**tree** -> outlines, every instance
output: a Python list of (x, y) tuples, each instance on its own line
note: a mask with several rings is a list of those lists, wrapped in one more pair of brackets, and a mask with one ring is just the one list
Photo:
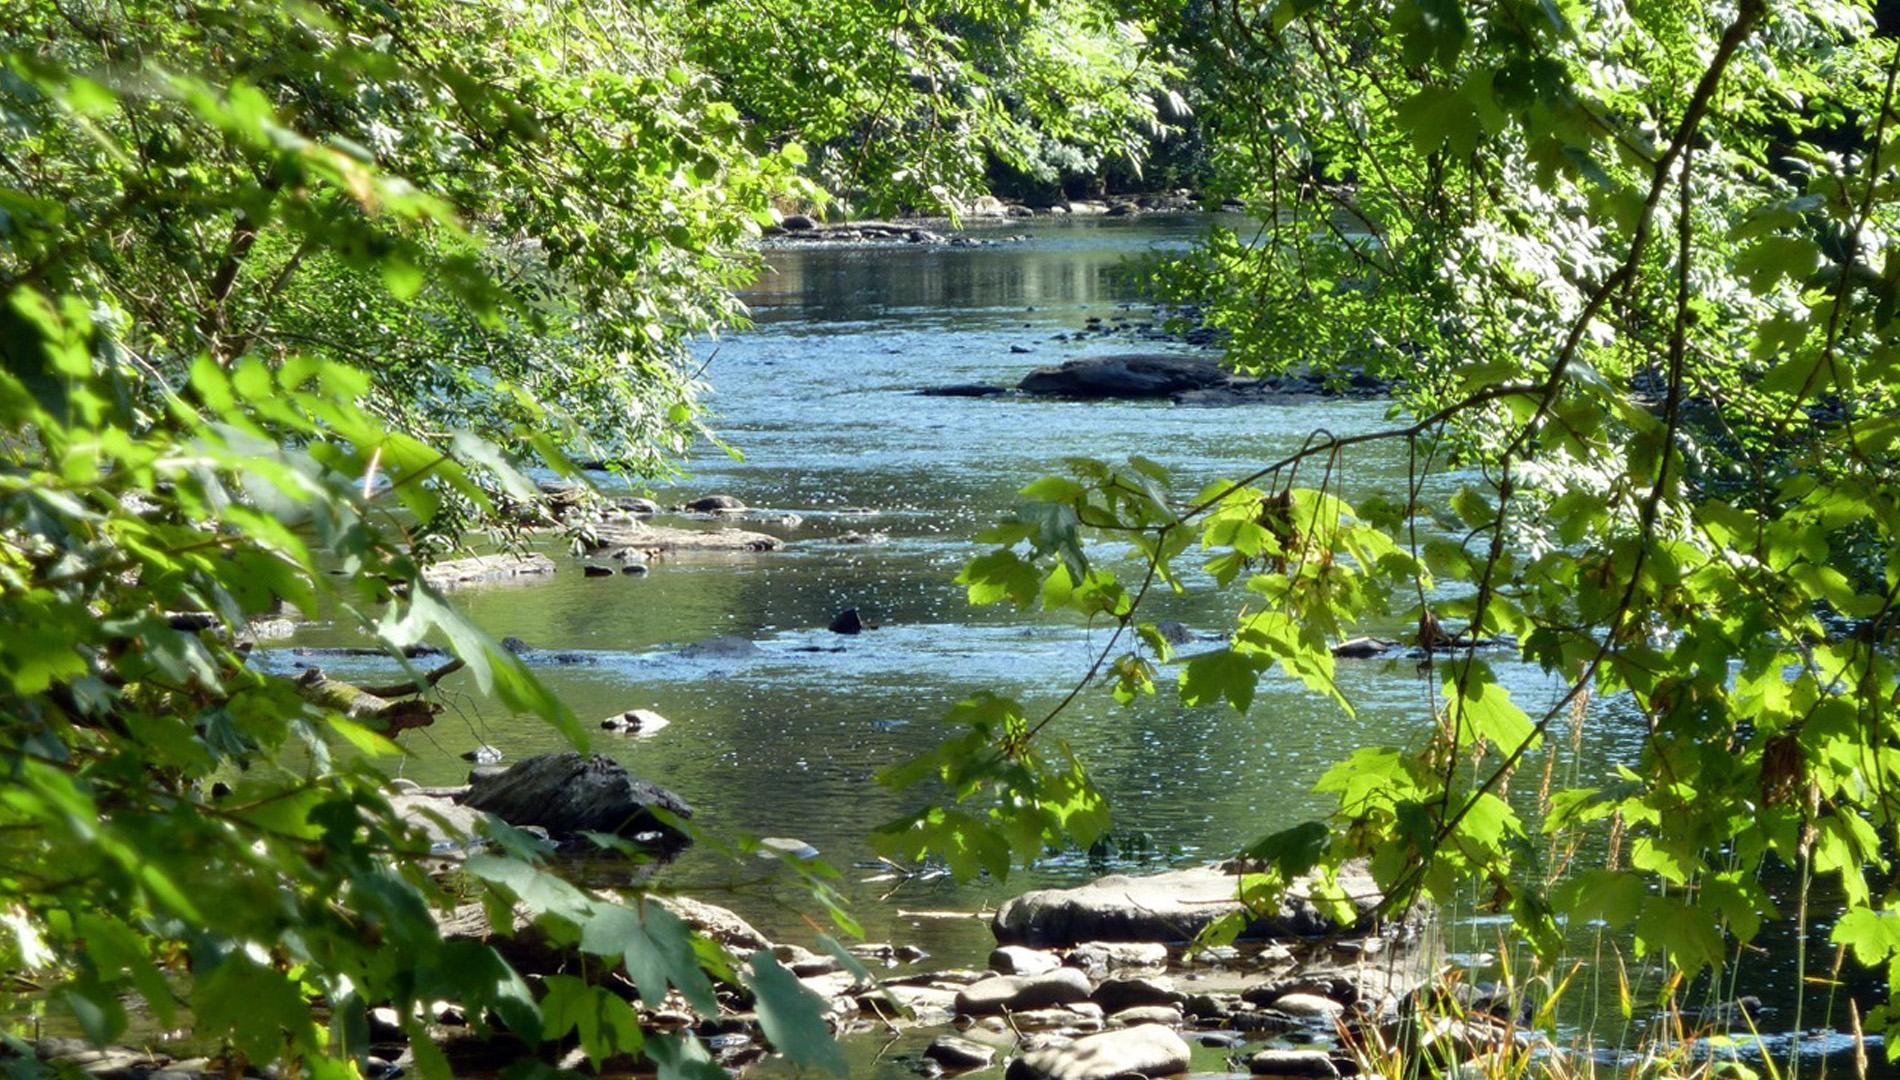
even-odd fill
[[(1546, 956), (1558, 949), (1560, 920), (1603, 919), (1688, 975), (1718, 969), (1776, 913), (1761, 876), (1777, 865), (1796, 875), (1803, 926), (1812, 875), (1836, 878), (1845, 901), (1830, 940), (1895, 976), (1900, 897), (1884, 883), (1896, 825), (1895, 605), (1900, 596), (1895, 411), (1894, 90), (1900, 55), (1860, 3), (1744, 1), (1738, 5), (1421, 0), (1335, 4), (1153, 6), (1158, 35), (1190, 55), (1226, 185), (1262, 222), (1258, 237), (1222, 232), (1159, 278), (1230, 334), (1229, 362), (1249, 372), (1308, 365), (1333, 378), (1364, 370), (1400, 381), (1390, 427), (1349, 437), (1318, 430), (1296, 454), (1184, 498), (1153, 463), (1085, 463), (1026, 487), (1018, 516), (985, 536), (999, 547), (964, 568), (971, 600), (1068, 609), (1116, 628), (1084, 680), (1104, 679), (1122, 699), (1150, 692), (1171, 650), (1139, 613), (1152, 587), (1184, 588), (1178, 566), (1198, 545), (1218, 586), (1246, 591), (1229, 646), (1178, 663), (1182, 700), (1246, 707), (1270, 667), (1340, 701), (1331, 645), (1359, 630), (1413, 627), (1426, 664), (1417, 744), (1362, 749), (1319, 782), (1339, 799), (1332, 816), (1235, 846), (1264, 865), (1242, 894), (1268, 904), (1294, 875), (1367, 857), (1391, 908), (1477, 894)], [(957, 801), (890, 825), (891, 848), (1001, 873), (1069, 836), (1087, 844), (1106, 811), (1081, 774), (1040, 763), (1071, 696), (1040, 717), (998, 700), (967, 711), (962, 746), (888, 775), (900, 786), (938, 775)], [(1556, 720), (1614, 694), (1634, 704), (1645, 720), (1644, 750), (1615, 783), (1508, 799), (1509, 779), (1537, 759)], [(1406, 490), (1349, 506), (1340, 495), (1359, 447), (1401, 444), (1412, 464)], [(1490, 641), (1562, 678), (1566, 691), (1531, 715), (1507, 695), (1486, 660)], [(1539, 831), (1609, 851), (1609, 870), (1575, 874)], [(1086, 542), (1101, 536), (1135, 544), (1138, 565), (1105, 563)]]

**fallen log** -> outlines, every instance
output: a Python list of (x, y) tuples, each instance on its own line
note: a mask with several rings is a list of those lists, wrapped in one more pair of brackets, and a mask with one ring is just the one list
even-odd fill
[[(417, 698), (394, 700), (342, 681), (329, 678), (320, 668), (313, 667), (306, 670), (295, 682), (299, 694), (314, 705), (336, 711), (353, 720), (381, 721), (384, 735), (394, 736), (404, 730), (432, 725), (439, 706)], [(401, 692), (414, 694), (421, 692), (411, 688)], [(450, 664), (439, 670), (445, 675)], [(450, 662), (459, 666), (460, 660)]]

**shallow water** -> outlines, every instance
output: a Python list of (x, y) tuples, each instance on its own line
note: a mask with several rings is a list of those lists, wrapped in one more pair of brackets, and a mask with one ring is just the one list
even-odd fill
[[(1103, 689), (1086, 692), (1052, 730), (1077, 751), (1113, 803), (1118, 855), (1053, 857), (1004, 883), (917, 879), (891, 889), (864, 836), (917, 803), (875, 784), (876, 771), (936, 744), (947, 706), (981, 688), (1018, 696), (1033, 710), (1054, 703), (1083, 672), (1108, 631), (1066, 615), (969, 608), (953, 578), (962, 561), (984, 549), (968, 539), (1011, 507), (1015, 490), (1076, 454), (1116, 461), (1138, 453), (1174, 469), (1180, 492), (1244, 473), (1297, 447), (1316, 427), (1349, 434), (1388, 424), (1386, 402), (1337, 401), (1210, 410), (1151, 404), (922, 397), (919, 388), (954, 383), (1012, 384), (1031, 368), (1083, 354), (1181, 349), (1109, 336), (1058, 343), (1094, 318), (1150, 318), (1126, 261), (1193, 242), (1204, 218), (1011, 223), (1027, 240), (990, 247), (783, 250), (771, 254), (771, 272), (749, 296), (757, 326), (706, 348), (716, 428), (746, 459), (702, 447), (678, 496), (719, 492), (803, 517), (798, 526), (757, 526), (795, 541), (782, 553), (672, 556), (641, 577), (584, 578), (569, 565), (549, 583), (463, 590), (457, 601), (488, 630), (588, 660), (540, 671), (584, 720), (645, 706), (673, 720), (653, 738), (598, 737), (595, 747), (687, 798), (708, 830), (801, 838), (837, 868), (870, 939), (921, 945), (942, 966), (980, 964), (991, 938), (981, 920), (916, 917), (907, 911), (981, 911), (1032, 885), (1077, 882), (1111, 870), (1201, 862), (1326, 809), (1310, 787), (1325, 769), (1360, 745), (1417, 743), (1431, 724), (1419, 672), (1411, 662), (1341, 662), (1340, 682), (1357, 709), (1351, 717), (1277, 675), (1267, 677), (1249, 714), (1183, 707), (1168, 693), (1122, 708)], [(461, 695), (432, 729), (411, 733), (406, 775), (430, 784), (459, 783), (468, 768), (456, 755), (485, 742), (516, 759), (562, 746), (552, 731)], [(764, 861), (745, 866), (697, 849), (665, 871), (671, 884), (741, 910), (775, 938), (808, 942), (815, 935)], [(1642, 728), (1611, 701), (1595, 708), (1573, 751), (1564, 735), (1558, 782), (1636, 760)], [(1216, 635), (1229, 625), (1235, 600), (1212, 596), (1204, 581), (1186, 597), (1155, 596), (1150, 613)], [(1400, 490), (1405, 460), (1377, 444), (1348, 458), (1347, 494)], [(851, 1042), (857, 1076), (913, 1076), (900, 1059), (910, 1044), (868, 1036)], [(1499, 676), (1528, 710), (1553, 701), (1562, 688), (1533, 668), (1500, 661)], [(724, 634), (756, 639), (759, 655), (735, 661), (686, 660), (671, 654), (681, 645)], [(1753, 961), (1745, 991), (1771, 999), (1792, 983), (1785, 958)], [(1456, 934), (1473, 950), (1494, 946), (1499, 927), (1451, 911)], [(851, 638), (824, 630), (833, 613), (853, 605), (880, 628)], [(297, 644), (359, 643), (341, 630), (314, 627)], [(883, 544), (838, 543), (845, 532), (887, 534)], [(1593, 976), (1595, 1002), (1614, 989)], [(1579, 951), (1594, 950), (1594, 937), (1579, 930)], [(1218, 1071), (1220, 1053), (1196, 1065)]]

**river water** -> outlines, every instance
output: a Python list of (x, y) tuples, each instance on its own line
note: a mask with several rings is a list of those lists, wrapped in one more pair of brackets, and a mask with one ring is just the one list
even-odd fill
[[(1356, 708), (1352, 717), (1280, 676), (1267, 677), (1249, 713), (1183, 707), (1169, 691), (1123, 708), (1104, 689), (1087, 691), (1053, 729), (1085, 762), (1116, 814), (1112, 851), (1053, 855), (1004, 883), (933, 876), (893, 882), (865, 842), (869, 829), (914, 807), (921, 796), (883, 790), (874, 774), (939, 742), (948, 706), (979, 689), (1016, 696), (1033, 710), (1054, 703), (1085, 670), (1108, 630), (1065, 614), (970, 608), (953, 578), (962, 562), (985, 549), (970, 537), (1008, 511), (1019, 488), (1077, 454), (1117, 461), (1137, 453), (1170, 467), (1183, 494), (1286, 454), (1318, 427), (1345, 435), (1389, 424), (1389, 402), (1343, 400), (1205, 410), (1172, 405), (918, 396), (924, 386), (974, 382), (1011, 386), (1030, 368), (1085, 354), (1193, 349), (1086, 332), (1090, 319), (1150, 319), (1129, 261), (1189, 246), (1208, 224), (1198, 217), (1011, 222), (1025, 240), (988, 246), (775, 250), (750, 302), (756, 326), (704, 349), (716, 430), (744, 459), (705, 445), (691, 457), (688, 477), (660, 501), (716, 492), (801, 518), (798, 525), (742, 523), (792, 540), (784, 551), (755, 555), (672, 555), (643, 577), (585, 578), (570, 564), (547, 583), (462, 590), (456, 599), (485, 628), (543, 649), (584, 652), (590, 662), (539, 671), (585, 721), (636, 707), (656, 709), (673, 722), (651, 738), (598, 737), (595, 748), (686, 797), (711, 833), (796, 837), (843, 873), (841, 888), (871, 940), (922, 946), (940, 966), (979, 965), (991, 942), (984, 922), (912, 914), (984, 911), (1024, 888), (1222, 858), (1243, 842), (1326, 810), (1310, 787), (1325, 769), (1361, 745), (1418, 745), (1432, 725), (1420, 673), (1411, 661), (1341, 662), (1340, 683)], [(763, 859), (733, 861), (702, 846), (665, 870), (669, 884), (743, 912), (775, 939), (810, 942), (816, 932), (782, 872)], [(553, 732), (452, 691), (454, 706), (432, 729), (410, 732), (405, 774), (426, 784), (458, 783), (468, 770), (459, 753), (488, 742), (515, 759), (563, 747)], [(1559, 785), (1637, 760), (1641, 723), (1611, 702), (1596, 706), (1580, 731), (1553, 739)], [(1187, 596), (1155, 596), (1151, 615), (1215, 635), (1229, 627), (1238, 601), (1196, 581)], [(1372, 445), (1346, 459), (1347, 495), (1402, 491), (1403, 448)], [(1499, 676), (1533, 713), (1562, 689), (1536, 669), (1499, 661)], [(759, 654), (739, 661), (683, 660), (678, 646), (725, 634), (756, 640)], [(1453, 910), (1454, 950), (1493, 950), (1501, 925)], [(850, 1048), (860, 1076), (914, 1076), (870, 1036)], [(1747, 993), (1792, 986), (1784, 956), (1753, 963)], [(828, 633), (829, 619), (851, 606), (879, 628), (851, 638)], [(1578, 1017), (1611, 1043), (1628, 1030), (1604, 1013)], [(1591, 966), (1592, 1011), (1612, 995), (1602, 965)], [(341, 631), (313, 628), (298, 644), (346, 642)], [(847, 533), (874, 534), (882, 543), (842, 543)], [(1579, 930), (1579, 953), (1597, 950), (1595, 936)], [(1643, 967), (1625, 955), (1642, 994)]]

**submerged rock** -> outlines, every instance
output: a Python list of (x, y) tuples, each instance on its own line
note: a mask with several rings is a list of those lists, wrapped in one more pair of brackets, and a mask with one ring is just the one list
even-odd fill
[(514, 827), (540, 825), (557, 839), (588, 831), (630, 836), (654, 833), (664, 846), (686, 843), (687, 838), (653, 813), (656, 808), (682, 820), (692, 817), (692, 808), (672, 792), (632, 776), (623, 766), (607, 757), (569, 752), (531, 757), (500, 773), (476, 778), (458, 800), (463, 806), (492, 813)]
[(734, 636), (722, 636), (686, 646), (678, 651), (677, 656), (689, 659), (739, 659), (757, 656), (761, 652), (756, 644), (748, 639)]
[(986, 397), (1002, 395), (1007, 392), (1005, 388), (983, 384), (952, 384), (943, 386), (925, 388), (915, 392), (920, 396), (949, 397)]
[(1104, 1080), (1131, 1075), (1157, 1077), (1186, 1072), (1191, 1060), (1190, 1048), (1175, 1031), (1163, 1025), (1145, 1024), (1081, 1037), (1066, 1045), (1040, 1048), (1013, 1060), (1006, 1074), (1007, 1080)]

